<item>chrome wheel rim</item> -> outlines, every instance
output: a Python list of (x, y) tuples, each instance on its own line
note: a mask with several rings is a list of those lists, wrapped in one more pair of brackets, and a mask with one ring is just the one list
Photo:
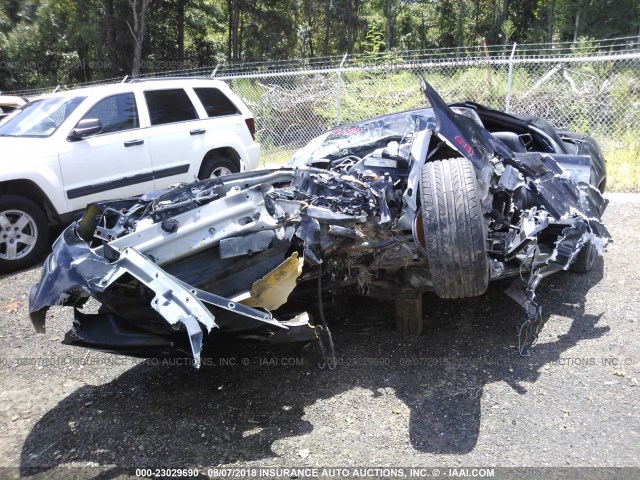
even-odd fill
[(23, 211), (17, 210), (7, 210), (0, 212), (0, 259), (12, 261), (19, 260), (27, 256), (35, 248), (38, 232), (35, 220), (30, 215)]
[(214, 169), (211, 175), (211, 178), (214, 178), (223, 176), (230, 175), (233, 173), (229, 168), (221, 166)]

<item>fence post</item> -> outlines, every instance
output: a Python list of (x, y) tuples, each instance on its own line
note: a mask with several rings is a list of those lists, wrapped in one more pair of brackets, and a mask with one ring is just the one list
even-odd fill
[(508, 74), (507, 93), (505, 103), (505, 112), (510, 112), (511, 89), (512, 85), (513, 65), (513, 61), (516, 49), (517, 44), (518, 43), (514, 42), (511, 54), (509, 59)]
[(346, 52), (340, 64), (338, 72), (337, 92), (336, 99), (336, 126), (340, 124), (340, 120), (341, 96), (341, 72), (345, 61), (346, 61), (349, 52)]

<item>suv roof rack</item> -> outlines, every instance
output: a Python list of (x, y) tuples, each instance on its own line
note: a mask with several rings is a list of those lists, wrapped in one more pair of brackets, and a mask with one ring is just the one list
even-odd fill
[(172, 76), (170, 77), (155, 77), (135, 78), (125, 79), (126, 83), (139, 83), (148, 81), (171, 80), (209, 80), (216, 79), (208, 76)]

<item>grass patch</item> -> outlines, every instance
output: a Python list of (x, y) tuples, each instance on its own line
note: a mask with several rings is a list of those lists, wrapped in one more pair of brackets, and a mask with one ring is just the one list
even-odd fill
[(283, 149), (265, 150), (264, 147), (261, 153), (260, 162), (258, 167), (259, 169), (278, 168), (282, 166), (290, 159), (297, 149)]
[(636, 140), (626, 140), (628, 141), (617, 143), (613, 143), (603, 146), (603, 151), (607, 165), (607, 185), (606, 190), (610, 192), (640, 192), (640, 141)]
[[(426, 70), (367, 70), (342, 72), (339, 94), (336, 73), (295, 74), (267, 79), (253, 78), (231, 80), (232, 86), (245, 99), (255, 116), (263, 149), (260, 167), (276, 167), (286, 163), (296, 149), (292, 145), (301, 146), (337, 123), (337, 96), (340, 95), (340, 124), (426, 105), (417, 73), (421, 72), (446, 101), (471, 100), (504, 109), (507, 90), (507, 68), (503, 66), (434, 66)], [(640, 192), (640, 141), (637, 137), (637, 126), (640, 122), (640, 77), (637, 65), (626, 62), (607, 61), (570, 65), (563, 71), (546, 64), (523, 65), (514, 70), (511, 103), (511, 109), (516, 112), (543, 116), (558, 128), (590, 134), (600, 142), (607, 160), (608, 174), (607, 191)]]

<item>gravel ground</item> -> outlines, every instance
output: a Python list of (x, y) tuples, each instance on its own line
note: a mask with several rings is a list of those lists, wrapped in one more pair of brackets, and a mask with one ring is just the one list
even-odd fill
[(495, 285), (484, 297), (462, 301), (444, 301), (431, 296), (425, 297), (427, 329), (420, 338), (405, 338), (394, 332), (391, 307), (371, 301), (356, 302), (334, 316), (344, 317), (332, 330), (341, 366), (333, 373), (313, 366), (310, 355), (297, 347), (261, 349), (225, 349), (198, 372), (184, 366), (151, 363), (60, 345), (60, 340), (71, 325), (71, 310), (52, 308), (44, 335), (35, 334), (27, 316), (27, 291), (40, 276), (40, 267), (0, 278), (0, 465), (15, 469), (0, 471), (0, 476), (33, 474), (32, 467), (42, 467), (38, 477), (64, 472), (64, 466), (173, 467), (200, 466), (348, 467), (353, 466), (419, 466), (440, 467), (475, 466), (640, 466), (640, 344), (638, 340), (640, 301), (640, 194), (612, 194), (605, 221), (616, 241), (589, 275), (562, 273), (544, 280), (537, 293), (548, 318), (533, 357), (519, 357), (516, 348), (515, 322), (524, 313)]

